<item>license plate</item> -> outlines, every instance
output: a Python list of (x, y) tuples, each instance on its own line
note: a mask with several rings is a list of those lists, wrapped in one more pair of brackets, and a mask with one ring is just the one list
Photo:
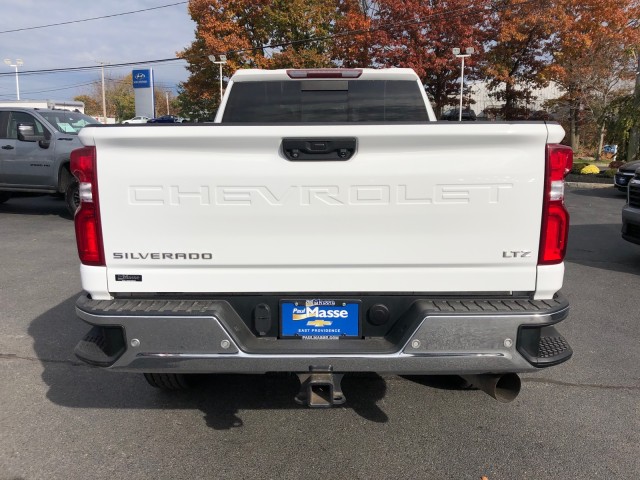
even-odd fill
[(321, 339), (352, 338), (360, 337), (360, 301), (350, 300), (307, 299), (300, 300), (284, 300), (280, 302), (281, 320), (281, 337), (288, 338)]

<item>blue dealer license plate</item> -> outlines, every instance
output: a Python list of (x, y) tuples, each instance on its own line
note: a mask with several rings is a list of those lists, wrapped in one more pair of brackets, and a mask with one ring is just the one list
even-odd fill
[(355, 338), (360, 337), (360, 328), (359, 301), (349, 300), (306, 299), (302, 300), (289, 300), (281, 301), (280, 307), (281, 313), (281, 337), (290, 338), (294, 337), (311, 339)]

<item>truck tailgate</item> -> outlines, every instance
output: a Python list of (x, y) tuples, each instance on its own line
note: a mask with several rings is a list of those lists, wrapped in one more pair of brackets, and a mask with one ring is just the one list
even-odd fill
[[(561, 127), (543, 124), (468, 124), (434, 123), (417, 125), (309, 125), (235, 126), (229, 125), (86, 128), (79, 134), (84, 144), (97, 146), (98, 188), (109, 292), (502, 292), (535, 290), (545, 168), (545, 143), (562, 139)], [(347, 161), (288, 161), (282, 153), (282, 138), (327, 139), (339, 137), (357, 138), (357, 153)]]

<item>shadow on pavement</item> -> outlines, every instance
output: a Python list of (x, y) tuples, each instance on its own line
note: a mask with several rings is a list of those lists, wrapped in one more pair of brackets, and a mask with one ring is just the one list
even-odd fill
[[(299, 381), (294, 374), (269, 374), (265, 375), (215, 375), (203, 376), (201, 385), (189, 394), (195, 400), (199, 409), (204, 412), (208, 427), (221, 430), (242, 426), (243, 422), (237, 415), (238, 410), (283, 409), (292, 409), (307, 408), (296, 405), (293, 399), (299, 389)], [(366, 375), (360, 374), (343, 377), (342, 388), (347, 400), (343, 407), (333, 407), (351, 409), (363, 418), (376, 423), (384, 423), (388, 421), (387, 415), (377, 406), (376, 402), (384, 397), (386, 390), (386, 383), (383, 378), (376, 374)]]
[(602, 269), (640, 275), (640, 246), (627, 242), (621, 238), (621, 224), (614, 224), (571, 225), (567, 253), (564, 261)]
[(0, 213), (6, 214), (25, 215), (36, 215), (40, 216), (55, 215), (68, 220), (72, 220), (72, 217), (68, 211), (64, 199), (49, 195), (38, 195), (36, 196), (23, 196), (10, 198), (7, 202), (0, 204)]
[[(148, 385), (141, 374), (115, 372), (89, 367), (75, 358), (73, 350), (77, 342), (90, 328), (77, 318), (75, 312), (76, 295), (34, 319), (27, 331), (33, 339), (37, 359), (43, 366), (42, 378), (48, 387), (47, 398), (55, 404), (72, 408), (169, 409), (198, 409), (203, 412), (208, 426), (222, 430), (242, 426), (242, 421), (238, 414), (240, 410), (304, 409), (293, 401), (299, 387), (297, 376), (286, 374), (249, 375), (202, 375), (194, 388), (187, 392), (166, 392), (158, 390)], [(347, 401), (341, 408), (351, 409), (362, 417), (373, 422), (383, 423), (388, 420), (387, 416), (376, 404), (386, 394), (386, 381), (377, 374), (345, 376), (342, 385)]]
[(462, 377), (453, 375), (422, 375), (424, 376), (416, 375), (403, 375), (402, 378), (415, 383), (428, 387), (444, 390), (452, 390), (456, 391), (469, 390), (475, 390), (476, 388), (471, 385), (465, 380)]
[(624, 201), (626, 197), (626, 192), (622, 192), (613, 187), (609, 188), (575, 188), (571, 187), (567, 189), (569, 192), (576, 195), (590, 197), (599, 198), (603, 198), (620, 199)]

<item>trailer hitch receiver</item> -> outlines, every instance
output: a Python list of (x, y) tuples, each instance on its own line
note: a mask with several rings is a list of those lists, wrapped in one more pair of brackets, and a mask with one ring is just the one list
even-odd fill
[(327, 408), (345, 403), (346, 400), (341, 388), (341, 382), (344, 374), (334, 374), (331, 366), (327, 367), (310, 367), (310, 373), (298, 373), (297, 375), (300, 381), (300, 390), (295, 399), (296, 403), (313, 408)]

